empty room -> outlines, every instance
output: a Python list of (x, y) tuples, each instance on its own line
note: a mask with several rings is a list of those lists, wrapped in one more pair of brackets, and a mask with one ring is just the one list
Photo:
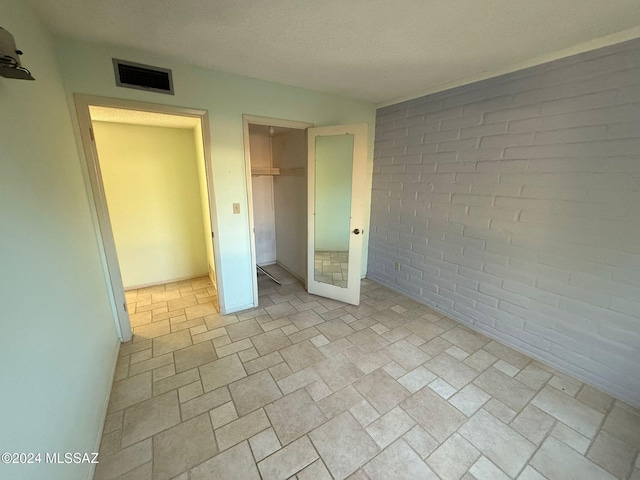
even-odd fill
[(636, 0), (462, 1), (180, 2), (69, 0), (0, 0), (0, 301), (2, 305), (0, 424), (0, 479), (99, 480), (343, 480), (640, 480), (640, 5)]

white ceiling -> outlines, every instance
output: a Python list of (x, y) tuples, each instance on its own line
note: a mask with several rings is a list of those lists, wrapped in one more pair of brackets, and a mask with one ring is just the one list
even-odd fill
[(120, 123), (150, 126), (177, 128), (194, 129), (200, 126), (200, 118), (133, 110), (98, 106), (89, 106), (91, 120), (114, 123)]
[(505, 72), (602, 45), (640, 36), (640, 0), (191, 0), (32, 0), (32, 4), (53, 31), (61, 36), (134, 48), (179, 59), (188, 63), (238, 74), (379, 103), (409, 97)]

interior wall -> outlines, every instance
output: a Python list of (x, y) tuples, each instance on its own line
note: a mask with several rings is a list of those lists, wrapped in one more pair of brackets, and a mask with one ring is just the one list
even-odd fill
[[(273, 195), (273, 177), (269, 175), (252, 175), (253, 213), (256, 255), (256, 263), (261, 266), (275, 263), (277, 258), (276, 245), (276, 236), (274, 202)], [(258, 125), (249, 125), (249, 142), (251, 166), (261, 168), (272, 167), (272, 161), (271, 140), (268, 126)]]
[(124, 286), (130, 288), (173, 281), (207, 274), (208, 267), (203, 220), (202, 202), (193, 129), (148, 126), (106, 122), (93, 122), (94, 131), (105, 193)]
[(351, 199), (354, 135), (316, 136), (315, 157), (315, 180), (316, 186), (315, 211), (315, 249), (322, 251), (348, 251), (349, 245), (351, 218)]
[(206, 255), (207, 261), (208, 272), (210, 279), (215, 287), (217, 283), (215, 266), (214, 249), (212, 234), (210, 202), (208, 188), (206, 165), (203, 142), (202, 129), (199, 125), (194, 131), (194, 137), (200, 195)]
[(307, 136), (305, 130), (292, 129), (272, 137), (272, 152), (275, 166), (282, 169), (296, 169), (283, 175), (273, 177), (274, 191), (276, 243), (277, 260), (279, 264), (302, 279), (306, 278), (307, 242), (307, 179), (306, 175), (307, 157)]
[(3, 380), (0, 413), (0, 452), (42, 452), (42, 463), (25, 465), (0, 465), (0, 477), (21, 480), (40, 478), (70, 480), (90, 478), (92, 464), (44, 464), (44, 452), (96, 452), (119, 342), (116, 332), (95, 230), (65, 93), (51, 38), (47, 31), (25, 2), (18, 0), (0, 0), (3, 27), (13, 34), (20, 49), (24, 51), (22, 61), (37, 80), (33, 82), (0, 77), (0, 188), (0, 303), (2, 307), (0, 345), (0, 376)]
[(499, 340), (640, 407), (640, 181), (640, 40), (634, 40), (448, 91), (379, 109), (377, 119), (369, 275)]
[[(213, 179), (216, 201), (220, 263), (216, 265), (225, 284), (221, 304), (227, 313), (253, 306), (253, 278), (255, 273), (252, 265), (247, 204), (242, 116), (246, 114), (313, 123), (318, 126), (341, 124), (367, 123), (371, 126), (367, 183), (362, 201), (366, 206), (366, 218), (368, 222), (373, 151), (373, 124), (375, 120), (375, 108), (373, 104), (215, 71), (183, 64), (170, 58), (154, 56), (144, 52), (109, 46), (57, 39), (57, 50), (70, 107), (73, 108), (73, 92), (203, 109), (209, 111)], [(175, 95), (166, 95), (115, 86), (112, 61), (114, 57), (173, 69)], [(366, 248), (369, 229), (365, 227), (363, 273), (366, 265)], [(232, 203), (240, 203), (240, 214), (233, 214)]]

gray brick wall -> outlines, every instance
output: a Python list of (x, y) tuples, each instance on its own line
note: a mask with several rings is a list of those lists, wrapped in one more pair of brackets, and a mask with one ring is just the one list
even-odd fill
[(636, 40), (379, 109), (377, 115), (368, 276), (412, 297), (488, 335), (640, 407), (640, 40)]

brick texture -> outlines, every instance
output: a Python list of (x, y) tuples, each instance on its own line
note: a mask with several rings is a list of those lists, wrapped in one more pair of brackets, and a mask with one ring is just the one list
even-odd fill
[(378, 109), (377, 116), (368, 276), (435, 308), (460, 321), (635, 405), (640, 405), (640, 139), (640, 40), (634, 40), (462, 87)]

